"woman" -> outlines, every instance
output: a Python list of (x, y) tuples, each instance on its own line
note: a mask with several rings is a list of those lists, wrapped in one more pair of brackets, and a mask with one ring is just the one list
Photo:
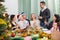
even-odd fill
[(45, 21), (45, 24), (48, 30), (49, 28), (49, 30), (53, 27), (53, 23), (57, 22), (56, 23), (59, 21), (59, 15), (58, 14), (54, 14), (53, 19), (48, 25)]
[(54, 27), (51, 28), (51, 32), (55, 31), (59, 31), (59, 27), (57, 22), (55, 22), (55, 24), (54, 22), (52, 26)]
[(15, 15), (11, 15), (10, 18), (12, 26), (12, 28), (14, 31), (17, 27), (18, 29), (18, 26), (15, 21), (16, 21), (16, 16)]
[(27, 22), (24, 18), (23, 20), (23, 16), (21, 15), (19, 16), (19, 20), (18, 24), (21, 30), (22, 30), (26, 29), (29, 25), (28, 20)]
[(40, 28), (40, 24), (39, 26), (40, 23), (38, 19), (37, 21), (35, 14), (32, 13), (31, 15), (31, 19), (30, 23), (32, 28)]

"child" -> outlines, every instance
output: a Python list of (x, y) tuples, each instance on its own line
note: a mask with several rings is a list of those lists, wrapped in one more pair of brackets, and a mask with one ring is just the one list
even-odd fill
[(53, 27), (51, 28), (51, 32), (55, 31), (59, 31), (59, 28), (57, 23), (55, 23), (57, 22), (53, 23)]

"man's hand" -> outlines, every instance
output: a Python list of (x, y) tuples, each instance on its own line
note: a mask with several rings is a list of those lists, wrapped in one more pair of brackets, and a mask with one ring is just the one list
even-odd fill
[(42, 16), (38, 16), (38, 19), (42, 19)]
[(44, 21), (45, 25), (47, 25), (49, 23), (46, 21)]

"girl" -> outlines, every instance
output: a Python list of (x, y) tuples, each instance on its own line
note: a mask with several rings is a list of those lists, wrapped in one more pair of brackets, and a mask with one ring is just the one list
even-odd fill
[(11, 23), (13, 31), (14, 30), (17, 28), (18, 28), (18, 26), (15, 21), (16, 21), (16, 16), (15, 15), (11, 15), (10, 18)]
[(39, 26), (40, 23), (39, 20), (37, 20), (35, 15), (32, 13), (31, 15), (31, 19), (30, 23), (32, 28), (40, 28), (40, 24)]

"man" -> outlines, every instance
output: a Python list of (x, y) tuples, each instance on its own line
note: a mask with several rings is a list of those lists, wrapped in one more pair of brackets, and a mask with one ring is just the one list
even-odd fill
[(38, 17), (40, 21), (40, 25), (45, 28), (46, 28), (45, 25), (45, 23), (47, 23), (50, 17), (50, 11), (46, 6), (44, 1), (41, 1), (40, 4), (41, 9), (39, 17)]

